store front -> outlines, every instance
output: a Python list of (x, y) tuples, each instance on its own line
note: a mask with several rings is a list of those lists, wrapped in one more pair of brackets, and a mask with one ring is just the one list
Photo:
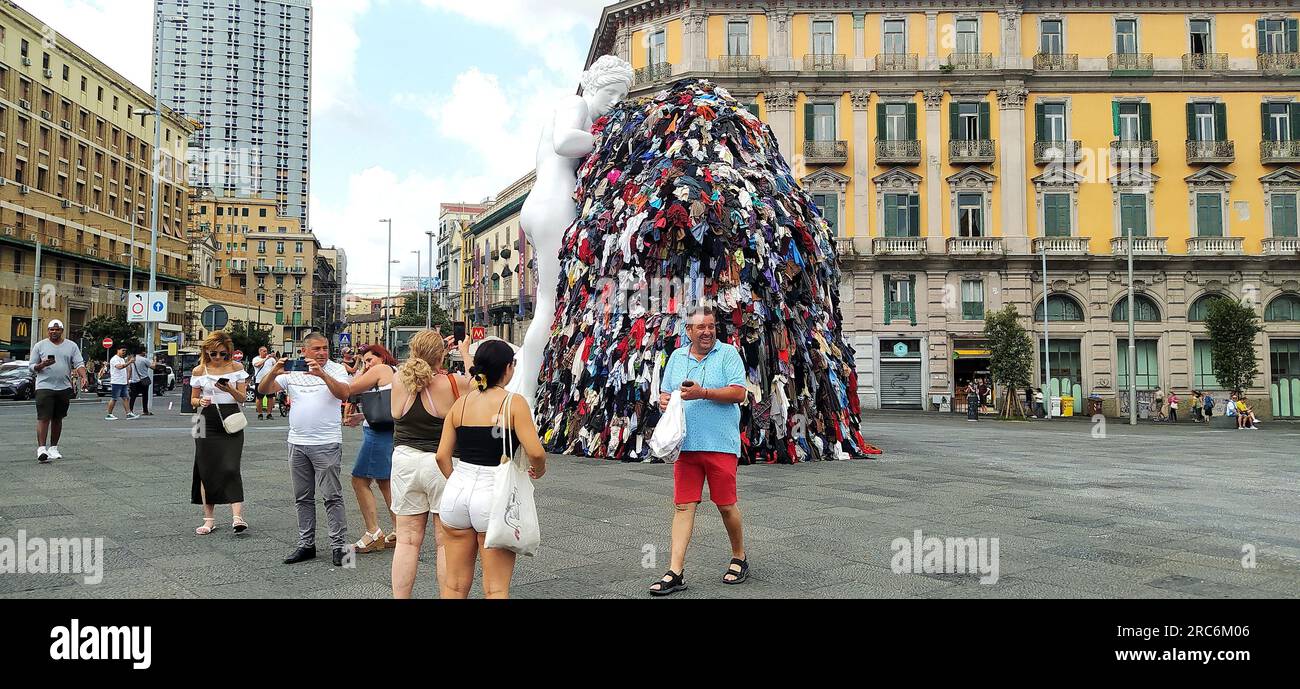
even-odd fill
[(1270, 395), (1272, 403), (1272, 413), (1275, 418), (1300, 418), (1300, 339), (1273, 339), (1270, 343)]
[[(1046, 370), (1048, 374), (1047, 390), (1044, 395), (1044, 405), (1052, 404), (1053, 415), (1059, 415), (1057, 407), (1053, 404), (1053, 400), (1066, 397), (1072, 398), (1073, 414), (1083, 414), (1085, 410), (1085, 391), (1082, 384), (1083, 380), (1081, 345), (1081, 341), (1077, 339), (1050, 339), (1047, 350), (1048, 354), (1046, 363), (1040, 358), (1040, 372)], [(1036, 388), (1042, 386), (1041, 377), (1031, 384)], [(1067, 405), (1061, 404), (1062, 409)]]
[(955, 384), (952, 408), (953, 413), (965, 414), (968, 410), (968, 398), (965, 391), (968, 384), (973, 382), (978, 390), (982, 383), (986, 391), (983, 405), (985, 413), (994, 413), (993, 401), (997, 399), (999, 389), (994, 385), (990, 367), (990, 351), (985, 340), (953, 340), (953, 380)]
[(921, 343), (920, 339), (904, 339), (882, 338), (878, 349), (880, 353), (878, 383), (881, 409), (922, 409), (924, 400)]

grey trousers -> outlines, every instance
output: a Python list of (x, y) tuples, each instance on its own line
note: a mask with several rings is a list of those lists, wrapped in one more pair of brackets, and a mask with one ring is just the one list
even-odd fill
[(315, 547), (316, 519), (315, 494), (318, 488), (324, 500), (329, 529), (331, 547), (335, 549), (345, 548), (347, 544), (346, 516), (340, 479), (341, 444), (310, 446), (289, 444), (289, 456), (299, 528), (298, 547)]

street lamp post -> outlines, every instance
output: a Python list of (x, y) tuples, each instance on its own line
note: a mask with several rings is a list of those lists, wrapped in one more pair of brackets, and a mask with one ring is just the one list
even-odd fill
[(1135, 426), (1137, 422), (1136, 387), (1135, 325), (1134, 295), (1133, 254), (1133, 243), (1132, 228), (1130, 224), (1126, 229), (1128, 284), (1127, 306), (1128, 310), (1128, 360), (1127, 364), (1129, 405), (1129, 424)]
[(426, 313), (426, 329), (432, 329), (433, 278), (434, 263), (433, 244), (435, 233), (432, 231), (425, 231), (428, 238), (428, 251), (429, 283), (427, 293), (429, 307)]
[(1050, 349), (1049, 326), (1050, 317), (1049, 312), (1049, 288), (1047, 266), (1046, 242), (1043, 242), (1042, 249), (1043, 283), (1044, 291), (1043, 301), (1044, 317), (1043, 325), (1044, 329), (1043, 338), (1043, 388), (1045, 415), (1047, 419), (1052, 419), (1052, 407), (1050, 381)]
[(389, 311), (391, 296), (391, 266), (393, 262), (391, 255), (392, 241), (392, 218), (388, 219), (381, 219), (379, 222), (387, 224), (388, 234), (388, 241), (386, 291), (383, 309), (384, 313), (384, 340), (385, 346), (391, 350), (390, 344)]
[(414, 250), (409, 253), (415, 253), (417, 256), (417, 262), (416, 266), (417, 270), (417, 286), (416, 290), (417, 302), (417, 313), (422, 301), (421, 273), (422, 253), (420, 250)]

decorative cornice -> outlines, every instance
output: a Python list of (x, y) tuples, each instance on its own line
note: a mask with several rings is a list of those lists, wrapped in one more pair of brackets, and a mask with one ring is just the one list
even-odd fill
[(866, 109), (869, 105), (871, 94), (870, 89), (858, 89), (851, 92), (851, 99), (852, 107), (856, 110)]
[(924, 101), (926, 109), (937, 109), (941, 107), (944, 93), (943, 89), (937, 88), (924, 90), (923, 95)]
[(1016, 85), (1007, 87), (997, 90), (997, 96), (999, 109), (1023, 109), (1028, 95), (1028, 90), (1024, 86)]

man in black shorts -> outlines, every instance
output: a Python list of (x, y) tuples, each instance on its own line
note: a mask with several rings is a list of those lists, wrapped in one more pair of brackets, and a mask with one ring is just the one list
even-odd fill
[[(88, 386), (84, 359), (79, 348), (64, 338), (64, 324), (58, 320), (52, 320), (47, 327), (48, 338), (37, 343), (32, 351), (30, 367), (36, 377), (35, 401), (37, 412), (38, 461), (44, 463), (63, 458), (58, 448), (62, 427), (62, 421), (67, 415), (71, 399), (74, 395), (71, 376), (75, 372), (83, 389)], [(50, 442), (48, 448), (46, 444), (47, 436)]]

